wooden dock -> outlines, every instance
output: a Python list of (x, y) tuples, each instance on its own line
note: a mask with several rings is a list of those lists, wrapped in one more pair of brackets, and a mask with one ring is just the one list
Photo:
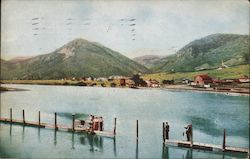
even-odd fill
[(222, 145), (217, 145), (205, 143), (193, 142), (193, 131), (192, 124), (191, 124), (184, 128), (188, 129), (186, 128), (190, 127), (189, 131), (186, 131), (188, 141), (179, 140), (175, 140), (169, 139), (169, 127), (168, 122), (163, 122), (163, 144), (168, 145), (179, 147), (188, 148), (194, 149), (207, 151), (222, 152), (231, 152), (247, 154), (249, 155), (249, 148), (244, 148), (236, 147), (226, 146), (226, 130), (224, 129), (223, 137), (223, 141)]
[(219, 145), (210, 144), (194, 142), (193, 143), (192, 145), (191, 142), (178, 140), (170, 140), (166, 139), (165, 142), (166, 145), (168, 145), (180, 147), (196, 149), (201, 150), (209, 151), (224, 152), (228, 152), (245, 153), (249, 153), (249, 149), (245, 148), (241, 148), (235, 147), (226, 146), (224, 150), (223, 147)]
[(13, 119), (4, 118), (0, 118), (0, 122), (4, 122), (5, 123), (21, 125), (26, 126), (36, 127), (41, 128), (52, 129), (60, 131), (74, 132), (83, 133), (87, 133), (94, 134), (107, 137), (111, 137), (111, 138), (115, 137), (115, 135), (113, 131), (92, 131), (88, 129), (84, 128), (82, 128), (74, 127), (74, 131), (73, 128), (67, 125), (63, 125), (57, 124), (56, 125), (44, 123), (28, 121)]

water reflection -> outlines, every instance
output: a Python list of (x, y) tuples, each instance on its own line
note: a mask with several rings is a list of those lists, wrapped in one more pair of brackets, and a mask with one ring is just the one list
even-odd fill
[(25, 131), (25, 126), (23, 124), (22, 129), (22, 143), (24, 143)]
[[(200, 157), (198, 156), (203, 156), (203, 158), (216, 158), (220, 159), (229, 158), (246, 158), (247, 156), (247, 154), (238, 153), (222, 152), (216, 152), (206, 151), (194, 149), (187, 148), (183, 148), (172, 146), (168, 146), (163, 144), (162, 149), (162, 159), (168, 159), (173, 158), (171, 157), (172, 155), (176, 156), (180, 156), (176, 158), (189, 159), (198, 158)], [(171, 153), (171, 156), (170, 155)], [(211, 157), (212, 156), (214, 157)], [(175, 158), (177, 157), (174, 157)]]
[[(76, 136), (81, 146), (82, 145), (89, 146), (89, 150), (94, 153), (94, 152), (98, 151), (99, 152), (103, 152), (104, 148), (104, 138), (108, 140), (113, 141), (113, 147), (114, 155), (117, 156), (116, 143), (116, 139), (114, 138), (108, 138), (96, 135), (91, 135), (86, 133), (84, 134), (75, 133), (71, 133), (71, 150), (72, 149), (74, 150), (76, 147), (76, 142), (75, 138)], [(41, 143), (42, 133), (41, 134), (41, 128), (35, 128), (27, 127), (28, 129), (26, 130), (26, 126), (19, 126), (17, 127), (21, 128), (21, 134), (22, 140), (21, 138), (22, 143), (25, 143), (26, 137), (30, 138), (28, 137), (30, 136), (25, 136), (27, 130), (31, 131), (37, 129), (37, 134), (35, 133), (37, 137), (38, 142)], [(58, 134), (61, 138), (61, 135), (70, 135), (70, 133), (66, 132), (62, 132), (56, 131), (47, 130), (46, 134), (47, 133), (53, 135), (53, 145), (56, 146), (57, 146)], [(9, 132), (10, 140), (16, 136), (13, 133), (13, 126), (12, 124), (8, 124), (9, 126)], [(45, 133), (45, 131), (42, 131), (43, 132)]]
[(57, 130), (54, 130), (54, 144), (56, 147), (57, 143)]
[[(12, 135), (12, 124), (10, 124), (10, 130), (9, 133), (11, 137)], [(11, 138), (10, 137), (10, 139), (11, 139)]]
[(39, 143), (41, 143), (40, 132), (40, 126), (38, 129), (38, 137)]
[(185, 159), (193, 159), (193, 150), (192, 149), (188, 149), (186, 152), (186, 156)]
[(94, 153), (96, 151), (102, 152), (103, 150), (103, 137), (95, 135), (85, 134), (85, 135), (80, 137), (80, 143), (83, 145), (89, 145), (90, 147), (90, 149), (89, 150)]
[(138, 141), (137, 139), (136, 146), (136, 157), (134, 158), (138, 159)]
[(162, 149), (162, 157), (160, 158), (165, 159), (169, 159), (169, 148), (163, 144)]
[(114, 137), (113, 142), (113, 146), (114, 156), (116, 157), (117, 156), (116, 145), (116, 137)]
[(70, 148), (75, 149), (75, 145), (74, 147), (75, 143), (74, 145), (75, 142), (74, 137), (74, 133), (72, 133), (72, 139), (71, 137), (72, 141), (72, 147)]

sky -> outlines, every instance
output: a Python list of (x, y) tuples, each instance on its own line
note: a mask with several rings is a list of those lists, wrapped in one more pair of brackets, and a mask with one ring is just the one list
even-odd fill
[(99, 43), (121, 53), (126, 56), (131, 58), (151, 53), (165, 55), (171, 54), (192, 41), (211, 34), (220, 33), (249, 34), (249, 2), (246, 0), (180, 0), (168, 0), (160, 1), (140, 0), (136, 1), (128, 0), (121, 1), (117, 0), (103, 1), (71, 0), (1, 0), (1, 58), (8, 60), (14, 57), (21, 56), (32, 56), (49, 53), (76, 38), (80, 38)]

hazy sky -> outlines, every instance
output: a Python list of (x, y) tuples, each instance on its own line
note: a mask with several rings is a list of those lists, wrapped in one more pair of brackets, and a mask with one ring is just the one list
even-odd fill
[[(64, 44), (76, 38), (82, 38), (100, 43), (129, 57), (133, 57), (148, 53), (147, 50), (159, 50), (160, 53), (166, 55), (171, 53), (173, 49), (179, 49), (191, 41), (210, 34), (221, 33), (249, 34), (249, 4), (247, 0), (186, 0), (179, 1), (175, 0), (155, 1), (131, 1), (127, 0), (121, 1), (116, 0), (112, 1), (107, 1), (53, 0), (2, 0), (1, 35), (1, 54), (2, 58), (7, 59), (17, 56), (30, 56), (48, 53), (53, 51)], [(136, 19), (130, 22), (129, 19)]]

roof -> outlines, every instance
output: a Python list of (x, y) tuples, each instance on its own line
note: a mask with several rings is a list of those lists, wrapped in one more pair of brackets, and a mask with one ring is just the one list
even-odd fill
[(199, 76), (200, 77), (204, 80), (212, 80), (212, 78), (206, 74), (199, 74), (201, 75), (196, 75), (195, 78)]

